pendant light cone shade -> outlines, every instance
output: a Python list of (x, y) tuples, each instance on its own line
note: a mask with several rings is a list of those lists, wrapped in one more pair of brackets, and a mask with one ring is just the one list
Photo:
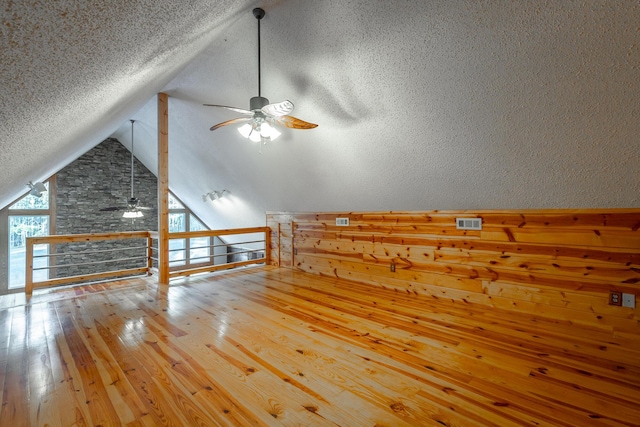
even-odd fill
[(254, 127), (249, 124), (245, 124), (239, 128), (238, 127), (238, 132), (245, 138), (249, 139), (254, 142), (267, 141), (272, 141), (279, 137), (281, 133), (267, 122), (263, 122), (261, 125)]
[(251, 125), (247, 123), (238, 128), (238, 131), (243, 137), (248, 139), (250, 136), (253, 130)]
[(260, 134), (262, 138), (264, 138), (268, 139), (272, 141), (279, 137), (281, 133), (268, 123), (267, 124), (266, 122), (261, 125)]
[(127, 219), (131, 219), (140, 218), (144, 216), (141, 211), (140, 211), (133, 209), (131, 210), (127, 210), (124, 212), (122, 217)]

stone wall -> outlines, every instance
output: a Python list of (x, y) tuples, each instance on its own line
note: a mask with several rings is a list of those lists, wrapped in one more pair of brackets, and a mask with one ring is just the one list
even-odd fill
[[(109, 138), (80, 157), (57, 173), (56, 188), (56, 234), (100, 233), (143, 230), (157, 230), (157, 178), (141, 163), (135, 159), (134, 196), (140, 199), (142, 206), (153, 208), (144, 212), (144, 217), (134, 220), (122, 218), (122, 211), (104, 212), (99, 209), (114, 206), (126, 206), (126, 201), (130, 196), (131, 174), (131, 152), (115, 139)], [(56, 265), (73, 264), (83, 264), (70, 267), (58, 267), (56, 276), (64, 276), (84, 274), (105, 270), (105, 265), (87, 264), (94, 261), (98, 258), (104, 260), (115, 260), (132, 257), (146, 257), (145, 249), (125, 249), (130, 246), (145, 246), (147, 242), (142, 239), (138, 241), (112, 242), (107, 247), (114, 250), (102, 254), (98, 257), (94, 254), (76, 255), (80, 251), (94, 250), (95, 246), (82, 243), (59, 245), (55, 248), (56, 256)], [(136, 267), (146, 264), (142, 260), (109, 262), (107, 270)], [(100, 249), (105, 249), (105, 244), (100, 244)]]

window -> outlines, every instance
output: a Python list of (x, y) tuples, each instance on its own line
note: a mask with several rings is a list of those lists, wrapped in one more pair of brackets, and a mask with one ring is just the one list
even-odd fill
[[(8, 274), (7, 281), (8, 289), (17, 289), (24, 288), (26, 279), (26, 239), (30, 237), (45, 236), (51, 234), (50, 220), (51, 216), (49, 190), (39, 197), (27, 194), (6, 209), (6, 217), (2, 214), (2, 220), (6, 221), (8, 246), (7, 250), (8, 260)], [(49, 245), (34, 245), (34, 280), (44, 280), (48, 279), (49, 255)], [(44, 184), (48, 190), (49, 182)]]
[(9, 207), (10, 210), (48, 210), (49, 208), (49, 182), (44, 183), (44, 184), (47, 191), (40, 197), (33, 196), (29, 194), (26, 195)]
[[(171, 239), (169, 242), (169, 251), (170, 267), (177, 266), (181, 266), (205, 263), (211, 263), (212, 259), (211, 254), (212, 237), (199, 237), (198, 238), (182, 239)], [(169, 207), (169, 232), (198, 231), (209, 229), (179, 201), (173, 194), (169, 193), (168, 201)]]
[[(186, 239), (169, 239), (169, 254), (170, 266), (185, 265), (186, 251)], [(180, 212), (173, 212), (170, 207), (170, 212), (168, 217), (169, 225), (169, 231), (170, 233), (186, 231), (185, 224), (186, 213)]]

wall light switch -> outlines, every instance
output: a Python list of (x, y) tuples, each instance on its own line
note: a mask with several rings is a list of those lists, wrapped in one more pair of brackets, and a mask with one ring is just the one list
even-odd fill
[(624, 307), (635, 308), (635, 294), (631, 294), (623, 293), (622, 296), (622, 306)]

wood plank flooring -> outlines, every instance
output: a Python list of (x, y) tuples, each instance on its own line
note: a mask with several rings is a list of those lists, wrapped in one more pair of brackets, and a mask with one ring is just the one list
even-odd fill
[(251, 425), (324, 426), (418, 426), (544, 425), (549, 426), (640, 425), (640, 324), (635, 332), (619, 331), (610, 325), (582, 327), (569, 321), (522, 315), (480, 305), (413, 295), (272, 267), (184, 279), (162, 287), (147, 278), (47, 291), (36, 291), (31, 299), (13, 295), (0, 298), (0, 426), (247, 426)]

